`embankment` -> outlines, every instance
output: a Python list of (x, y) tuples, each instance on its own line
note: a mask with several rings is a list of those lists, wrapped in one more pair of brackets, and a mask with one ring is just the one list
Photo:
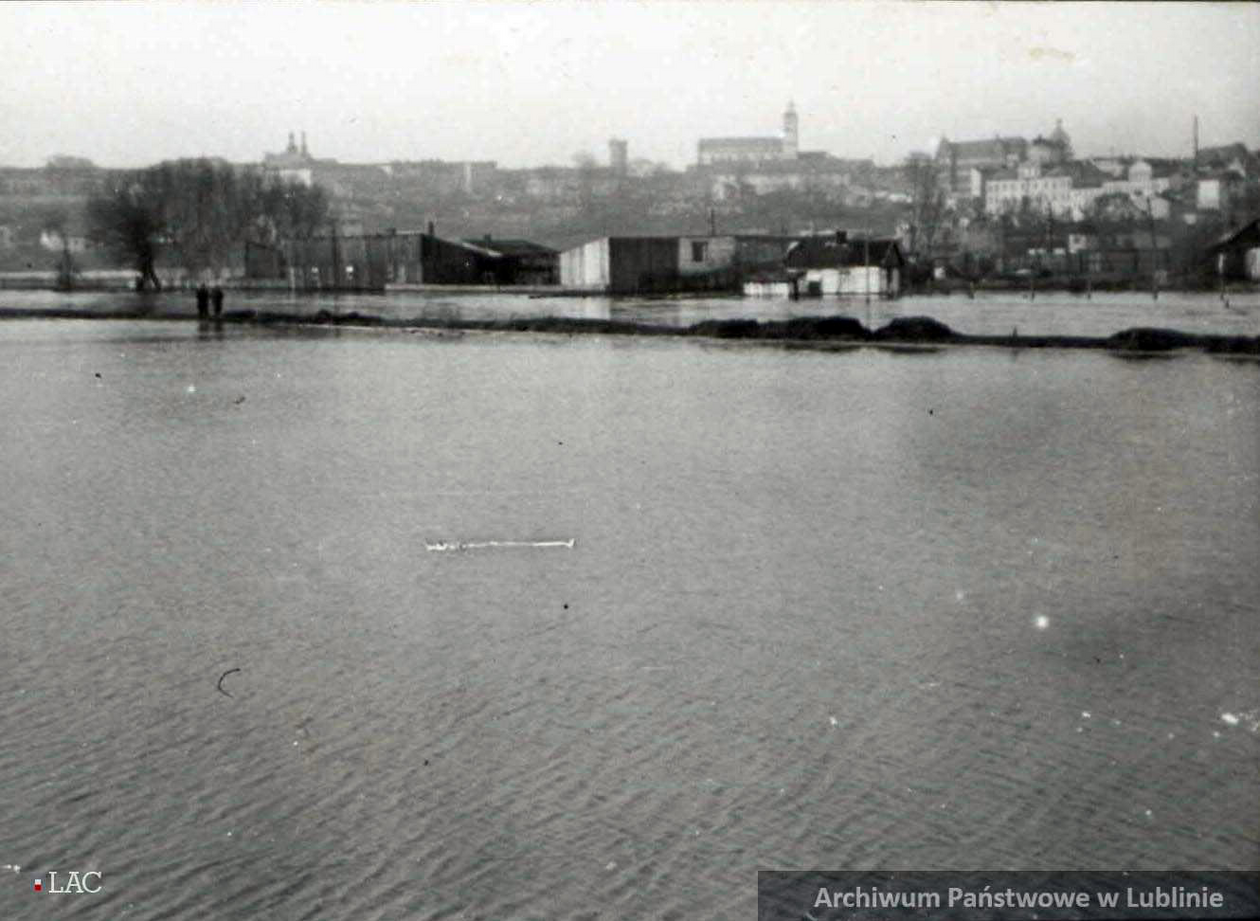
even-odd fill
[[(805, 347), (892, 347), (982, 346), (1012, 348), (1100, 349), (1124, 353), (1166, 353), (1178, 350), (1195, 350), (1217, 354), (1260, 355), (1260, 336), (1197, 334), (1162, 328), (1130, 328), (1105, 337), (1044, 335), (982, 335), (958, 333), (942, 322), (925, 316), (899, 317), (873, 331), (854, 318), (842, 316), (804, 317), (778, 321), (744, 319), (703, 321), (684, 328), (616, 320), (555, 317), (522, 317), (495, 319), (425, 318), (396, 319), (355, 312), (334, 314), (324, 311), (311, 315), (248, 310), (227, 311), (217, 323), (254, 325), (266, 327), (318, 327), (412, 329), (577, 334), (686, 337), (787, 344)], [(56, 307), (40, 309), (0, 309), (0, 319), (33, 318), (189, 321), (187, 312), (155, 310), (110, 310), (85, 307)]]

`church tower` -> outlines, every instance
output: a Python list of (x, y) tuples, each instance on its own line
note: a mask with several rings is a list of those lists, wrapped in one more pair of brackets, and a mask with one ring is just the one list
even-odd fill
[(799, 124), (798, 118), (793, 102), (789, 102), (783, 117), (783, 131), (782, 154), (783, 159), (793, 160), (797, 159), (799, 147), (799, 138), (798, 134)]

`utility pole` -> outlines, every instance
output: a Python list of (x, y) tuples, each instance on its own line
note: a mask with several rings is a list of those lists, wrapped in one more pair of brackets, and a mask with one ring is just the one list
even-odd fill
[(330, 229), (331, 233), (330, 238), (332, 277), (332, 288), (335, 292), (340, 284), (340, 271), (336, 219), (334, 218), (330, 223)]
[(1151, 255), (1152, 289), (1153, 299), (1158, 300), (1159, 293), (1158, 262), (1159, 254), (1155, 220), (1153, 212), (1153, 199), (1148, 195), (1146, 199), (1147, 205), (1147, 212), (1151, 242)]
[(870, 253), (869, 249), (870, 233), (869, 227), (864, 234), (864, 266), (865, 298), (867, 327), (869, 330), (871, 325), (870, 312), (870, 276), (869, 272), (870, 262)]

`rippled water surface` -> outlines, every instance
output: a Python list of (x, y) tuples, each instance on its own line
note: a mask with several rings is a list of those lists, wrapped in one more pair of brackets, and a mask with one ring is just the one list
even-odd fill
[[(837, 354), (627, 338), (337, 332), (197, 334), (193, 324), (22, 320), (0, 323), (0, 733), (0, 918), (71, 916), (110, 918), (753, 918), (757, 868), (1079, 869), (1254, 868), (1260, 863), (1260, 681), (1260, 364), (1194, 355), (1136, 362), (1101, 353), (964, 348), (909, 355), (863, 349)], [(32, 876), (51, 870), (101, 870), (104, 890), (97, 896), (32, 895)]]

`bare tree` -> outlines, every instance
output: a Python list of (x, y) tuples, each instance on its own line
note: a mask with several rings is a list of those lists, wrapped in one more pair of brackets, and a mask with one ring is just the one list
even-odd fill
[(70, 223), (67, 211), (62, 206), (55, 206), (45, 211), (41, 217), (41, 236), (57, 241), (60, 248), (60, 257), (57, 268), (57, 288), (62, 289), (70, 289), (73, 285), (75, 269), (70, 240)]
[(323, 189), (285, 181), (273, 175), (206, 160), (185, 160), (165, 163), (134, 173), (124, 174), (89, 198), (88, 212), (93, 238), (136, 265), (139, 287), (161, 288), (155, 269), (159, 249), (170, 254), (176, 263), (189, 272), (219, 269), (231, 264), (236, 247), (248, 241), (272, 244), (284, 237), (308, 237), (327, 222), (328, 198)]
[(935, 241), (947, 215), (946, 190), (941, 187), (940, 178), (935, 161), (922, 157), (909, 157), (903, 167), (911, 196), (911, 217), (909, 223), (909, 251), (920, 256), (930, 256)]

